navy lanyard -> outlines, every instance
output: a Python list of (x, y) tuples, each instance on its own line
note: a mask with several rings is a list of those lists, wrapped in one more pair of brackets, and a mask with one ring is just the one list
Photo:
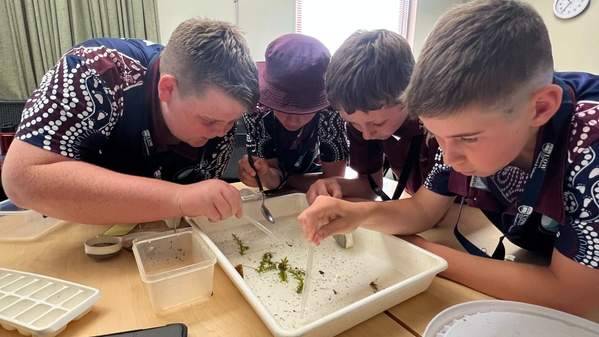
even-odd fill
[[(547, 169), (552, 158), (553, 151), (558, 140), (564, 128), (568, 127), (572, 111), (574, 110), (573, 103), (570, 97), (575, 97), (571, 91), (569, 96), (564, 93), (562, 104), (555, 116), (544, 126), (543, 130), (542, 143), (541, 148), (535, 159), (531, 173), (517, 204), (516, 210), (517, 212), (511, 225), (500, 239), (498, 244), (491, 258), (503, 260), (505, 256), (505, 248), (503, 244), (503, 239), (511, 234), (516, 232), (524, 226), (531, 215), (539, 199), (542, 189)], [(454, 228), (454, 234), (463, 247), (471, 254), (484, 257), (489, 257), (486, 253), (472, 243), (458, 231), (458, 226), (465, 197), (461, 197), (460, 210)], [(470, 194), (473, 179), (471, 178), (467, 195)], [(567, 87), (562, 84), (562, 88)]]
[[(288, 171), (293, 169), (294, 170), (299, 171), (306, 157), (310, 153), (317, 153), (319, 141), (316, 141), (313, 148), (306, 146), (302, 141), (302, 139), (309, 143), (313, 138), (317, 136), (317, 132), (320, 126), (320, 119), (316, 120), (313, 119), (302, 127), (291, 144), (289, 148), (285, 150), (287, 154), (292, 153), (289, 151), (295, 151), (298, 155), (291, 165), (278, 165), (284, 177), (281, 182), (280, 187), (284, 186), (283, 179), (286, 183), (290, 173)], [(278, 127), (285, 128), (276, 118), (274, 112), (270, 111), (267, 113), (272, 113), (273, 117), (275, 121), (274, 126), (277, 143), (279, 143), (282, 138), (281, 131)], [(315, 121), (316, 126), (312, 129), (307, 137), (302, 137), (306, 127), (311, 127)], [(282, 150), (284, 150), (277, 146), (278, 157), (279, 159), (283, 157)], [(318, 112), (313, 118), (321, 118)]]
[(152, 174), (154, 178), (158, 179), (162, 179), (162, 167), (158, 163), (154, 155), (155, 149), (154, 145), (152, 140), (150, 131), (147, 128), (141, 131), (144, 148), (143, 149), (143, 154), (146, 159), (150, 162), (151, 168), (155, 170)]
[(400, 174), (397, 185), (392, 197), (389, 197), (375, 181), (371, 174), (367, 175), (368, 180), (370, 187), (375, 194), (380, 197), (382, 201), (396, 200), (400, 197), (407, 184), (408, 179), (412, 172), (415, 164), (419, 163), (420, 157), (420, 149), (425, 135), (419, 135), (412, 138), (409, 149)]
[[(155, 146), (152, 140), (151, 134), (148, 129), (144, 129), (141, 133), (144, 147), (143, 148), (143, 154), (144, 158), (149, 161), (149, 167), (154, 170), (152, 173), (153, 178), (164, 180), (163, 172), (164, 168), (162, 163), (156, 158), (157, 155)], [(180, 179), (184, 179), (192, 173), (194, 169), (193, 165), (189, 167), (184, 167), (180, 169), (176, 172), (170, 178), (166, 177), (174, 182), (176, 181), (180, 181)], [(204, 161), (205, 156), (208, 143), (203, 146), (201, 150), (201, 154), (199, 158), (199, 163), (201, 166)], [(169, 167), (168, 162), (165, 166)], [(175, 151), (173, 150), (167, 150), (170, 151)]]

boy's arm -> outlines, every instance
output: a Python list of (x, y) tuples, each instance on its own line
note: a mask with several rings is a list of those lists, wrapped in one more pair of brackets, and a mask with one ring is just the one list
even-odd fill
[(306, 237), (317, 244), (323, 239), (331, 235), (348, 232), (360, 226), (390, 234), (411, 234), (418, 233), (431, 228), (442, 218), (452, 203), (455, 197), (443, 196), (422, 187), (410, 198), (384, 202), (351, 202), (324, 196), (319, 196), (310, 207), (300, 214), (298, 218)]
[(501, 299), (526, 302), (554, 308), (578, 315), (582, 315), (599, 312), (599, 270), (584, 266), (563, 255), (554, 249), (550, 266), (539, 266), (506, 261), (495, 260), (471, 255), (415, 236), (405, 238), (413, 243), (438, 255), (447, 260), (449, 267), (441, 275), (476, 290)]
[(85, 162), (73, 160), (15, 139), (8, 152), (2, 171), (2, 182), (9, 197), (20, 206), (33, 209), (53, 217), (89, 224), (124, 223), (134, 223), (183, 216), (205, 215), (212, 220), (220, 220), (233, 215), (241, 215), (240, 196), (238, 191), (233, 187), (220, 180), (210, 180), (188, 185), (181, 185), (159, 180), (117, 173)]

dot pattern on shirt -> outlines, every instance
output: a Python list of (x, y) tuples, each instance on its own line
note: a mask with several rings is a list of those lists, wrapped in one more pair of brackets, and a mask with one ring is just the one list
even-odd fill
[(107, 139), (123, 113), (123, 92), (132, 87), (142, 85), (146, 69), (136, 60), (115, 50), (104, 47), (78, 47), (72, 49), (64, 55), (56, 66), (45, 74), (40, 84), (26, 104), (17, 133), (18, 138), (25, 141), (37, 137), (43, 148), (70, 158), (81, 159), (82, 151), (86, 150), (87, 143), (93, 138)]

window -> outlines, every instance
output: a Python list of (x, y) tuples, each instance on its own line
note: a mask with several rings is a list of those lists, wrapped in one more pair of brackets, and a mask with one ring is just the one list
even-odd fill
[(410, 12), (410, 3), (415, 1), (405, 0), (296, 0), (296, 32), (316, 37), (326, 45), (332, 54), (348, 36), (359, 29), (371, 30), (376, 29), (386, 29), (397, 32), (405, 37), (408, 37), (408, 27)]

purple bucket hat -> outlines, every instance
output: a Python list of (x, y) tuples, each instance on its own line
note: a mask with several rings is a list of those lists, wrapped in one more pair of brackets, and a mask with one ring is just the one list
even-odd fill
[(291, 114), (307, 114), (321, 110), (329, 106), (325, 88), (325, 72), (330, 60), (330, 54), (327, 48), (319, 41), (312, 37), (300, 34), (286, 34), (276, 39), (269, 44), (266, 50), (264, 62), (256, 62), (259, 74), (260, 98), (260, 103), (274, 110)]

